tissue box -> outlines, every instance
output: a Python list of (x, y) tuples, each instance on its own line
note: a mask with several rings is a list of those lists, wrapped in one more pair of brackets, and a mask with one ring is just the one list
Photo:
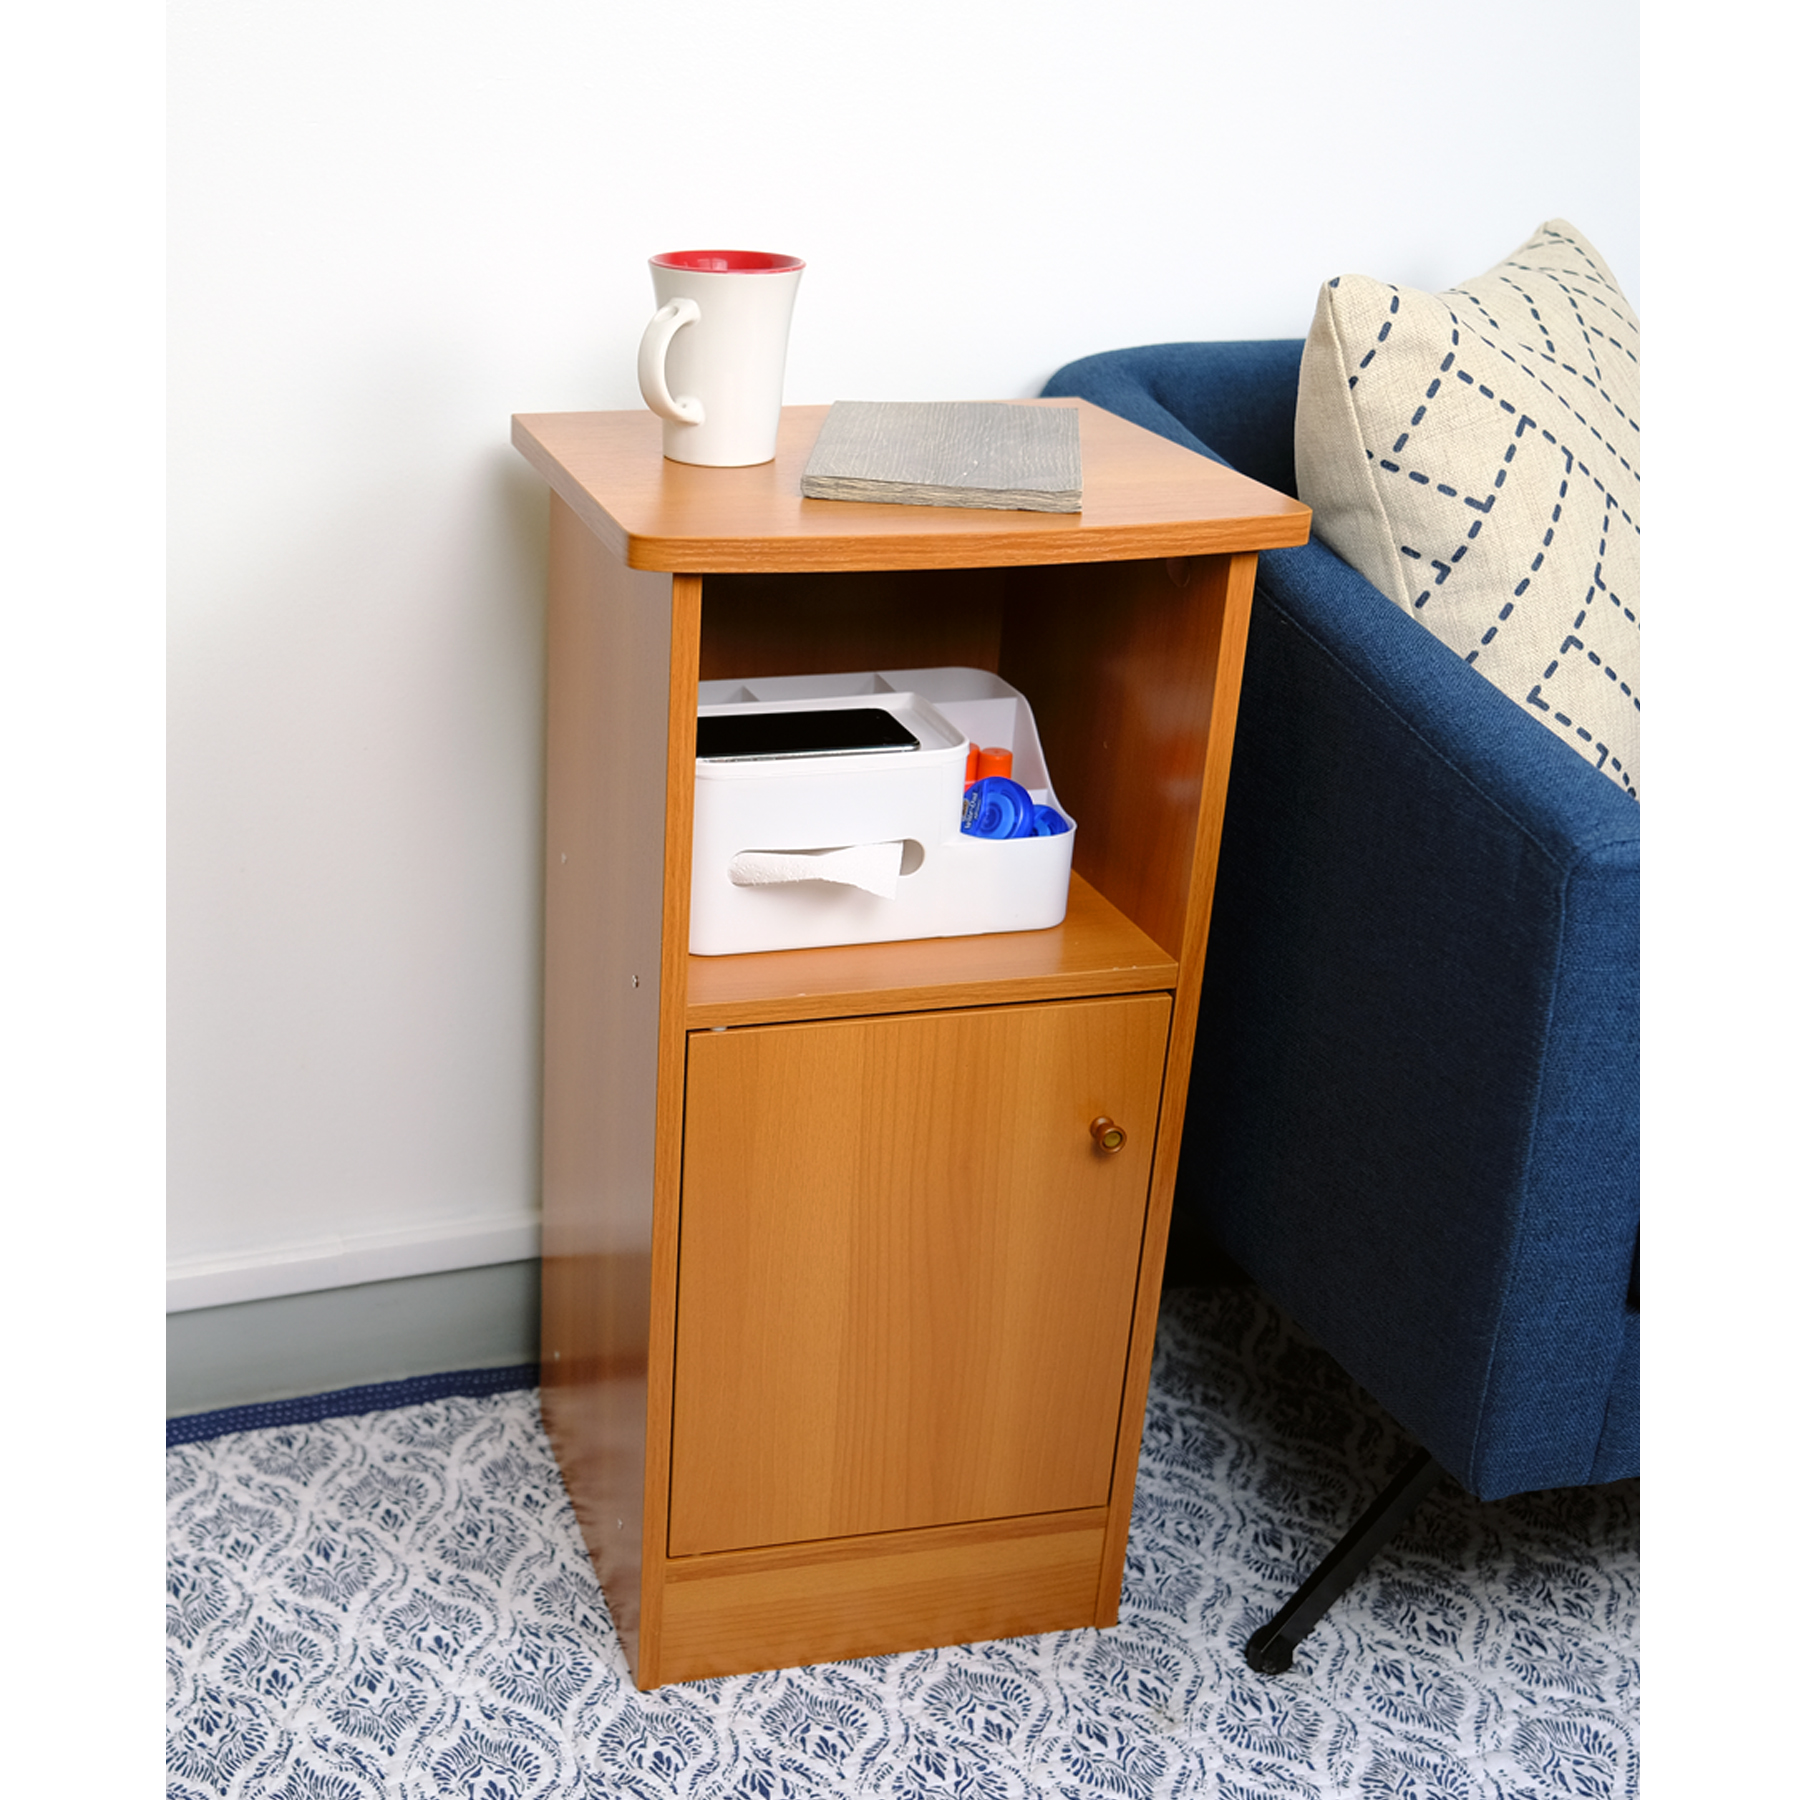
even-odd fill
[[(700, 714), (880, 705), (900, 719), (919, 740), (919, 750), (740, 762), (697, 761), (689, 949), (706, 955), (1045, 928), (1060, 924), (1065, 914), (1076, 824), (1054, 795), (1029, 705), (1018, 691), (991, 673), (966, 667), (701, 682)], [(965, 770), (970, 742), (1013, 751), (1013, 780), (1069, 820), (1070, 830), (1059, 835), (995, 841), (969, 837), (960, 831)]]

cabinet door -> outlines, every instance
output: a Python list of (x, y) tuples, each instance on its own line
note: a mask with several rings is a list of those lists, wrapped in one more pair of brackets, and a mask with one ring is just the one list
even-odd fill
[[(1097, 1506), (1107, 1503), (1172, 1003), (1166, 994), (695, 1033), (689, 1036), (671, 1482), (670, 1553), (676, 1555)], [(1103, 1113), (1126, 1131), (1124, 1147), (1107, 1155), (1089, 1131)]]

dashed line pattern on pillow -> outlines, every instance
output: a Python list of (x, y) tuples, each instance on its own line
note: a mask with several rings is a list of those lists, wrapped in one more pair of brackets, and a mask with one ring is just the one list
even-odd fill
[(1573, 227), (1558, 219), (1488, 273), (1439, 295), (1346, 274), (1324, 284), (1303, 359), (1295, 439), (1299, 487), (1321, 538), (1462, 658), (1627, 792), (1638, 792), (1639, 353), (1636, 317), (1600, 255)]

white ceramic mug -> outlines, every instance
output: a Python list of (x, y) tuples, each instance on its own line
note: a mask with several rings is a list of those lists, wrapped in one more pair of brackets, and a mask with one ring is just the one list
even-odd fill
[(639, 385), (647, 405), (663, 419), (663, 455), (679, 462), (717, 466), (741, 466), (767, 462), (775, 456), (790, 321), (803, 261), (792, 256), (747, 251), (685, 251), (658, 255), (649, 260), (657, 309), (642, 338), (638, 358)]

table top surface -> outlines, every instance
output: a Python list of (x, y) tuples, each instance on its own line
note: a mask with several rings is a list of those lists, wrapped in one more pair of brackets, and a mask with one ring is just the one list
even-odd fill
[(785, 407), (774, 461), (743, 468), (709, 468), (672, 462), (661, 455), (661, 421), (647, 410), (516, 415), (512, 442), (608, 547), (630, 567), (657, 571), (712, 573), (982, 567), (1111, 561), (1254, 551), (1305, 543), (1312, 515), (1303, 504), (1079, 399), (1015, 402), (1079, 409), (1084, 506), (1078, 514), (876, 504), (804, 498), (799, 490), (803, 470), (828, 408)]

